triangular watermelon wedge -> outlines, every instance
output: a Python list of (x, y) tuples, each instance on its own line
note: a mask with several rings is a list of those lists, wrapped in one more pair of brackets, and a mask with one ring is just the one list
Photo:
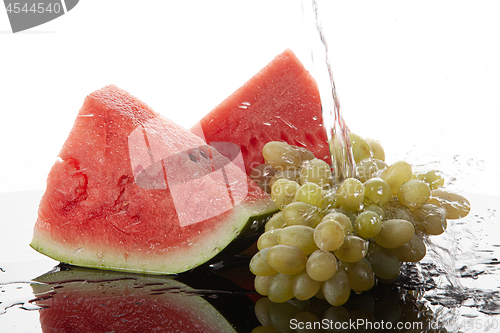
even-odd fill
[(114, 86), (108, 86), (88, 96), (60, 153), (48, 176), (46, 192), (41, 200), (31, 246), (36, 250), (57, 260), (74, 265), (114, 270), (163, 274), (184, 272), (211, 260), (225, 249), (236, 246), (235, 252), (249, 246), (256, 240), (266, 218), (277, 209), (267, 194), (260, 190), (238, 166), (189, 131), (162, 117), (138, 99)]
[(327, 136), (323, 123), (321, 102), (317, 85), (314, 79), (293, 52), (287, 49), (272, 61), (192, 127), (191, 131), (204, 139), (207, 143), (218, 142), (227, 142), (237, 144), (241, 149), (247, 175), (256, 166), (263, 163), (262, 148), (268, 141), (282, 141), (294, 145), (307, 148), (318, 158), (331, 163)]

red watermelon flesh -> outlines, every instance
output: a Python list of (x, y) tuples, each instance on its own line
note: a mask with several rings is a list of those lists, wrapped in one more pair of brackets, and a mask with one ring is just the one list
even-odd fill
[(314, 79), (291, 50), (286, 50), (271, 62), (191, 128), (192, 132), (203, 138), (207, 143), (218, 142), (229, 142), (238, 145), (241, 149), (247, 175), (256, 166), (263, 163), (262, 148), (268, 141), (282, 141), (311, 150), (316, 157), (331, 163), (327, 135), (323, 125), (322, 110), (318, 88)]
[(40, 204), (31, 247), (59, 261), (81, 266), (158, 274), (178, 273), (191, 269), (211, 259), (239, 237), (244, 237), (249, 225), (276, 210), (274, 203), (233, 163), (189, 131), (162, 117), (138, 99), (114, 86), (108, 86), (88, 96), (60, 153), (48, 176), (46, 190)]

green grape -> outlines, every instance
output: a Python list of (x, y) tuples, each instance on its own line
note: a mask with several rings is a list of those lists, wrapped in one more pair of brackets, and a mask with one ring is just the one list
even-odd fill
[(325, 298), (331, 305), (336, 306), (340, 306), (346, 303), (350, 296), (351, 290), (348, 277), (345, 271), (339, 270), (329, 279), (323, 282), (322, 287), (322, 291)]
[(338, 260), (349, 262), (355, 262), (364, 258), (367, 252), (368, 247), (368, 243), (363, 239), (357, 236), (350, 235), (345, 237), (343, 245), (341, 247), (334, 251), (334, 253)]
[(374, 237), (375, 242), (381, 246), (387, 248), (394, 248), (399, 247), (409, 242), (412, 238), (415, 233), (414, 227), (412, 223), (408, 221), (399, 219), (390, 219), (382, 222), (382, 228), (378, 235)]
[(426, 246), (422, 239), (422, 238), (415, 234), (410, 241), (403, 245), (399, 247), (390, 249), (398, 258), (402, 262), (418, 262), (424, 258), (426, 254)]
[(282, 211), (280, 211), (276, 213), (266, 222), (265, 226), (265, 230), (266, 232), (274, 229), (279, 229), (284, 227), (285, 226), (285, 222), (283, 218), (283, 214)]
[(378, 205), (374, 204), (369, 204), (371, 205), (367, 205), (364, 207), (364, 211), (372, 211), (378, 214), (381, 220), (382, 220), (386, 219), (386, 215), (384, 209)]
[(249, 264), (250, 271), (255, 275), (259, 276), (263, 276), (272, 275), (278, 272), (270, 266), (267, 259), (268, 251), (272, 248), (264, 248), (255, 254), (252, 258)]
[(256, 292), (257, 292), (261, 295), (265, 296), (267, 295), (267, 291), (270, 280), (275, 276), (273, 275), (269, 275), (267, 276), (255, 276), (254, 281), (254, 285)]
[(440, 235), (447, 229), (446, 211), (444, 208), (431, 204), (425, 204), (420, 207), (414, 210), (415, 219), (414, 226), (419, 230), (428, 235)]
[(381, 171), (387, 168), (388, 166), (388, 164), (383, 160), (378, 159), (374, 158), (372, 160), (374, 161), (377, 166), (378, 170)]
[(397, 161), (388, 167), (380, 173), (379, 177), (386, 181), (389, 185), (391, 189), (393, 195), (397, 195), (397, 193), (402, 184), (406, 182), (411, 179), (412, 173), (412, 169), (411, 165), (406, 162), (402, 161)]
[[(270, 300), (275, 303), (282, 303), (288, 301), (294, 297), (293, 292), (293, 284), (294, 276), (280, 273), (278, 273), (270, 280), (268, 286), (267, 295)], [(269, 313), (270, 320), (273, 321), (271, 317), (271, 313)]]
[(279, 179), (275, 182), (274, 182), (271, 188), (271, 197), (278, 207), (278, 208), (282, 209), (292, 202), (293, 202), (296, 193), (300, 186), (298, 183), (285, 179)]
[(323, 188), (329, 187), (332, 180), (332, 176), (331, 167), (324, 161), (316, 158), (311, 160), (303, 162), (300, 172), (300, 182), (302, 185), (308, 183), (313, 183), (317, 184)]
[(340, 207), (352, 211), (357, 211), (359, 210), (364, 198), (364, 187), (362, 183), (358, 179), (354, 178), (346, 178), (342, 183), (337, 190), (337, 202)]
[(349, 136), (354, 160), (357, 163), (364, 159), (373, 157), (373, 152), (370, 146), (366, 141), (366, 140), (361, 137), (355, 133), (349, 132)]
[(368, 252), (365, 258), (370, 264), (375, 275), (380, 278), (384, 280), (394, 280), (399, 276), (400, 272), (400, 261), (396, 255), (388, 249), (384, 248), (380, 246), (375, 243), (370, 243)]
[(324, 201), (323, 195), (323, 191), (321, 187), (315, 183), (307, 183), (299, 187), (296, 193), (294, 199), (296, 201), (305, 202), (316, 206), (322, 209)]
[(279, 171), (290, 169), (296, 169), (300, 166), (301, 158), (299, 152), (287, 143), (276, 141), (272, 141), (265, 144), (263, 148), (262, 153), (266, 163), (270, 165), (274, 168)]
[(444, 186), (445, 181), (443, 177), (440, 175), (438, 171), (434, 170), (428, 170), (430, 171), (423, 172), (419, 172), (415, 173), (415, 179), (417, 179), (425, 181), (429, 186), (431, 190), (433, 190), (441, 187)]
[(380, 232), (382, 223), (380, 217), (376, 212), (368, 211), (364, 211), (357, 216), (355, 223), (355, 227), (356, 231), (361, 237), (366, 238), (371, 238), (376, 236)]
[(303, 311), (297, 314), (294, 318), (296, 324), (296, 328), (292, 332), (302, 333), (300, 332), (307, 333), (315, 333), (324, 332), (321, 328), (321, 322), (317, 316), (310, 312)]
[(307, 300), (315, 296), (321, 287), (321, 283), (312, 279), (305, 270), (300, 273), (294, 276), (293, 287), (293, 293), (295, 297), (300, 300)]
[(436, 189), (431, 191), (431, 196), (428, 202), (429, 203), (439, 206), (445, 209), (447, 213), (446, 216), (447, 219), (459, 219), (467, 216), (470, 210), (470, 202), (464, 197), (456, 193), (452, 192), (442, 189)]
[(306, 271), (310, 278), (316, 281), (325, 281), (332, 277), (336, 273), (337, 269), (337, 261), (335, 257), (331, 252), (322, 250), (318, 250), (311, 254), (308, 259), (306, 266)]
[(345, 271), (348, 277), (350, 286), (353, 291), (358, 294), (364, 291), (370, 290), (374, 285), (375, 280), (374, 278), (374, 274), (370, 265), (364, 258), (360, 260), (352, 263), (343, 262), (338, 266)]
[(385, 152), (381, 143), (377, 140), (369, 138), (366, 138), (365, 140), (369, 145), (372, 150), (374, 159), (378, 159), (382, 161), (385, 161)]
[(267, 164), (260, 164), (251, 170), (249, 176), (264, 192), (270, 193), (271, 191), (270, 179), (272, 178), (277, 171), (271, 166)]
[(300, 158), (301, 156), (301, 162), (308, 161), (306, 160), (311, 160), (315, 158), (314, 154), (309, 150), (307, 148), (303, 147), (293, 146), (291, 147), (298, 151)]
[(323, 190), (323, 196), (324, 200), (322, 210), (325, 211), (329, 211), (333, 209), (337, 205), (336, 200), (336, 193), (332, 190)]
[(307, 255), (308, 255), (319, 249), (318, 248), (315, 243), (313, 235), (314, 233), (314, 229), (308, 226), (300, 225), (293, 225), (285, 228), (280, 231), (277, 237), (277, 243), (284, 245), (289, 245), (297, 247), (303, 251)]
[(276, 172), (270, 179), (269, 181), (269, 185), (272, 189), (272, 185), (279, 179), (287, 179), (298, 183), (299, 182), (300, 170), (286, 170), (284, 171), (280, 171)]
[(356, 164), (356, 168), (358, 177), (361, 182), (365, 182), (369, 179), (373, 177), (373, 175), (379, 171), (378, 167), (376, 163), (373, 159), (369, 158), (363, 160)]
[(297, 225), (304, 225), (309, 226), (314, 228), (321, 220), (323, 216), (319, 208), (311, 204), (303, 202), (292, 202), (283, 209), (283, 218), (286, 226)]
[(344, 240), (345, 233), (344, 229), (337, 221), (333, 220), (326, 220), (318, 224), (314, 231), (314, 240), (319, 249), (327, 251), (332, 251), (337, 249), (343, 244)]
[(365, 198), (378, 205), (383, 205), (389, 202), (392, 195), (392, 191), (388, 183), (384, 180), (380, 178), (372, 178), (364, 182), (364, 190)]
[(265, 248), (275, 246), (273, 245), (278, 245), (278, 236), (279, 232), (283, 229), (273, 229), (263, 233), (259, 238), (257, 242), (257, 246), (258, 250), (261, 250)]
[(401, 219), (409, 221), (414, 221), (415, 217), (411, 210), (408, 207), (404, 206), (397, 202), (390, 202), (382, 207), (385, 213), (386, 217), (386, 219)]
[(426, 182), (420, 180), (414, 179), (416, 180), (410, 180), (402, 184), (397, 194), (398, 200), (401, 204), (413, 209), (418, 207), (425, 203), (429, 199), (430, 195), (430, 189)]
[(267, 260), (269, 266), (276, 271), (283, 274), (293, 275), (298, 273), (306, 268), (307, 256), (302, 250), (297, 247), (288, 245), (276, 245), (268, 249)]
[(340, 212), (334, 211), (330, 213), (323, 217), (322, 221), (325, 221), (332, 220), (337, 222), (343, 227), (345, 235), (349, 235), (353, 233), (354, 229), (350, 218), (346, 215)]

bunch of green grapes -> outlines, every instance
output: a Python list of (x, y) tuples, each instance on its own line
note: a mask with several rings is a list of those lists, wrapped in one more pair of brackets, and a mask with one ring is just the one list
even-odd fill
[(258, 251), (251, 260), (250, 269), (255, 276), (255, 290), (278, 304), (292, 299), (305, 300), (315, 297), (326, 299), (331, 305), (340, 306), (348, 300), (351, 292), (360, 293), (372, 288), (376, 279), (383, 283), (391, 283), (399, 277), (401, 262), (418, 262), (426, 255), (425, 237), (441, 234), (445, 231), (448, 219), (458, 219), (468, 214), (471, 206), (465, 197), (442, 189), (444, 180), (438, 171), (414, 172), (411, 165), (404, 161), (398, 161), (390, 165), (386, 164), (384, 150), (378, 141), (362, 138), (350, 132), (353, 154), (357, 167), (357, 177), (346, 179), (336, 185), (330, 164), (317, 158), (307, 149), (276, 141), (267, 143), (263, 149), (263, 155), (266, 163), (255, 168), (250, 176), (269, 194), (280, 210), (266, 223), (265, 231), (257, 241)]

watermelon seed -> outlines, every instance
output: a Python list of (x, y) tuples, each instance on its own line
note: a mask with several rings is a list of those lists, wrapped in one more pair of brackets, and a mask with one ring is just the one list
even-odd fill
[(208, 158), (203, 151), (200, 150), (200, 155), (206, 159), (208, 159)]
[(195, 156), (193, 156), (195, 155), (191, 153), (190, 152), (189, 157), (192, 161), (196, 163), (197, 161)]

